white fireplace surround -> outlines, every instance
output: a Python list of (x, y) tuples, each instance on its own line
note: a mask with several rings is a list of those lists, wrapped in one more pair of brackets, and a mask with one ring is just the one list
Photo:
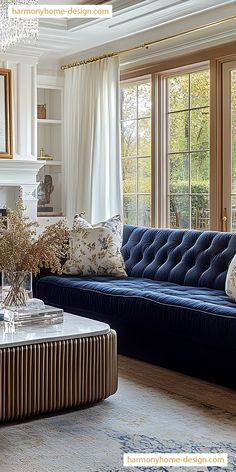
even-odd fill
[(8, 159), (0, 159), (0, 208), (8, 208), (6, 207), (14, 208), (16, 200), (19, 194), (19, 189), (22, 190), (23, 201), (27, 214), (31, 219), (36, 220), (37, 218), (37, 186), (38, 184), (36, 178), (38, 172), (43, 163), (36, 160)]
[(0, 54), (0, 68), (12, 69), (12, 96), (13, 138), (13, 159), (0, 159), (0, 208), (14, 208), (16, 200), (19, 194), (19, 188), (22, 189), (23, 200), (27, 215), (33, 219), (37, 219), (37, 174), (44, 162), (37, 160), (37, 69), (38, 58), (30, 56), (23, 56), (6, 53), (8, 54)]

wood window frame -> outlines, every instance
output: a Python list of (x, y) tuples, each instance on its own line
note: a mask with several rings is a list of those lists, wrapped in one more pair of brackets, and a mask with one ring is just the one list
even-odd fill
[[(160, 180), (160, 175), (164, 168), (163, 157), (165, 153), (163, 150), (164, 141), (163, 116), (164, 105), (163, 100), (163, 92), (162, 75), (179, 69), (190, 68), (194, 69), (197, 64), (208, 63), (210, 70), (210, 229), (221, 231), (224, 229), (223, 222), (224, 211), (223, 206), (223, 121), (222, 98), (223, 94), (222, 83), (222, 76), (223, 64), (230, 61), (236, 60), (236, 41), (208, 48), (186, 55), (181, 55), (174, 58), (169, 58), (162, 61), (146, 64), (130, 69), (121, 71), (121, 80), (141, 79), (144, 76), (151, 75), (152, 91), (152, 133), (151, 133), (152, 145), (152, 225), (159, 227), (166, 227), (166, 210), (164, 206), (167, 202), (166, 197), (166, 176)], [(163, 194), (165, 197), (163, 204)]]
[(157, 76), (159, 91), (158, 117), (159, 128), (158, 126), (159, 143), (158, 154), (155, 156), (159, 163), (158, 182), (159, 182), (158, 205), (158, 212), (157, 225), (161, 227), (165, 227), (169, 226), (168, 215), (169, 180), (168, 182), (169, 174), (167, 156), (168, 153), (167, 148), (167, 116), (168, 112), (167, 107), (167, 90), (166, 86), (168, 78), (196, 72), (207, 69), (210, 70), (210, 64), (208, 60), (197, 64), (186, 65), (182, 67), (161, 72), (156, 74)]
[(223, 126), (223, 96), (224, 92), (223, 87), (223, 66), (228, 62), (236, 61), (236, 42), (232, 46), (232, 54), (226, 55), (210, 60), (211, 74), (211, 104), (210, 127), (210, 140), (211, 144), (210, 149), (210, 169), (212, 184), (212, 190), (210, 194), (211, 220), (211, 229), (222, 231), (228, 230), (224, 222), (224, 197), (223, 193), (224, 187), (223, 183), (224, 163), (224, 144), (223, 135), (224, 131)]
[[(152, 110), (152, 106), (154, 105), (153, 94), (153, 90), (152, 77), (150, 74), (146, 74), (141, 77), (135, 77), (132, 79), (122, 80), (122, 85), (135, 83), (134, 84), (142, 83), (144, 80), (150, 81), (151, 89), (151, 116), (146, 117), (142, 117), (143, 119), (147, 118), (151, 120), (151, 154), (150, 156), (146, 156), (143, 158), (150, 157), (151, 161), (151, 193), (146, 195), (150, 196), (151, 202), (151, 212), (150, 216), (151, 226), (154, 226), (154, 222), (153, 218), (155, 214), (155, 211), (153, 207), (153, 196), (155, 193), (153, 189), (153, 167), (154, 163), (153, 154), (153, 147), (154, 133), (152, 128), (154, 122)], [(137, 176), (137, 192), (133, 195), (136, 195), (137, 199), (137, 221), (138, 219), (138, 196), (143, 194), (138, 192), (138, 173)], [(133, 158), (138, 159), (142, 159), (143, 157), (138, 156), (134, 156)], [(135, 120), (138, 124), (139, 119), (138, 115)], [(122, 156), (121, 155), (121, 160), (126, 159), (126, 157)], [(120, 122), (122, 123), (123, 122), (122, 117), (121, 118)], [(123, 194), (123, 198), (125, 196), (124, 192)], [(138, 136), (137, 134), (137, 138), (138, 140)], [(132, 158), (132, 156), (129, 157)], [(138, 101), (138, 96), (137, 99)]]

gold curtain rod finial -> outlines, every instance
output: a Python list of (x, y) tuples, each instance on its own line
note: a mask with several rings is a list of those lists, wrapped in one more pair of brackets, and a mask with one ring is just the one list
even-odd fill
[(103, 55), (99, 56), (92, 57), (88, 59), (86, 59), (76, 62), (70, 64), (66, 64), (61, 66), (61, 70), (65, 70), (68, 69), (82, 65), (90, 64), (90, 63), (98, 61), (104, 59), (116, 56), (119, 54), (115, 52), (112, 53), (107, 53)]
[(110, 53), (105, 54), (100, 56), (96, 56), (88, 59), (83, 60), (69, 64), (65, 64), (61, 66), (61, 70), (64, 70), (94, 62), (107, 58), (112, 57), (130, 52), (136, 50), (145, 48), (147, 50), (152, 46), (163, 42), (183, 36), (199, 31), (206, 29), (223, 24), (229, 21), (236, 20), (236, 15), (234, 15), (229, 17), (219, 20), (203, 25), (198, 26), (191, 29), (187, 30), (165, 37), (159, 38), (161, 39), (156, 40), (126, 49)]

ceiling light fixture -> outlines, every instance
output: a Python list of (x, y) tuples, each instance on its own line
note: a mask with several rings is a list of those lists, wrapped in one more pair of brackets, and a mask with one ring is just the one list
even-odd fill
[(29, 43), (38, 39), (39, 29), (39, 24), (38, 19), (32, 18), (28, 19), (8, 18), (8, 7), (13, 4), (20, 5), (32, 6), (38, 4), (38, 0), (0, 0), (0, 50), (4, 52), (11, 46), (16, 45), (20, 43)]

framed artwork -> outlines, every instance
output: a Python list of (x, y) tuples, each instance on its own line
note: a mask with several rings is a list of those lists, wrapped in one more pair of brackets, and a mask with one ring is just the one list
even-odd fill
[(11, 75), (11, 71), (7, 69), (0, 69), (0, 158), (13, 158), (12, 151), (12, 94)]

